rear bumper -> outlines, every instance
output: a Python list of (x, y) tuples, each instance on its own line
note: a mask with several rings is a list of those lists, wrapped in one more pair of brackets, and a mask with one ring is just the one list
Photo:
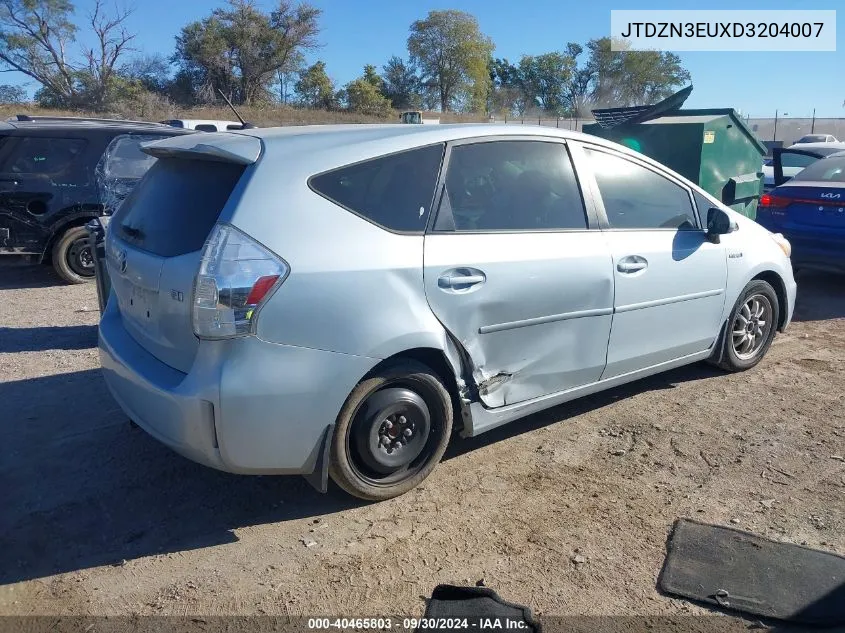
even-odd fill
[(807, 231), (797, 228), (793, 225), (776, 222), (770, 217), (762, 218), (758, 217), (759, 222), (772, 232), (782, 233), (789, 241), (792, 247), (791, 260), (794, 268), (815, 268), (839, 272), (845, 272), (845, 230), (833, 227), (819, 227), (817, 231)]
[(838, 239), (835, 235), (822, 237), (810, 237), (792, 232), (784, 232), (785, 237), (789, 240), (792, 247), (792, 261), (794, 267), (815, 268), (845, 273), (845, 234)]
[(105, 380), (112, 395), (126, 414), (148, 433), (175, 451), (192, 460), (223, 471), (250, 474), (307, 474), (314, 470), (326, 428), (334, 422), (346, 398), (360, 379), (378, 360), (305, 348), (280, 345), (249, 337), (216, 342), (202, 341), (189, 374), (185, 374), (165, 365), (136, 343), (123, 327), (120, 314), (112, 301), (106, 308), (99, 329), (99, 352)]

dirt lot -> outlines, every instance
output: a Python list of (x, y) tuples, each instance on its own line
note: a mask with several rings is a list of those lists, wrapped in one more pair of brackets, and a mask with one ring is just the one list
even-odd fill
[(845, 554), (845, 462), (845, 421), (845, 287), (842, 278), (818, 274), (800, 277), (796, 320), (757, 369), (729, 376), (699, 364), (553, 409), (473, 440), (454, 442), (446, 459), (423, 487), (399, 499), (375, 505), (357, 504), (335, 489), (321, 496), (299, 478), (238, 477), (212, 471), (177, 456), (128, 423), (107, 393), (97, 365), (95, 287), (62, 286), (47, 269), (0, 269), (0, 492), (0, 614), (318, 614), (347, 615), (422, 614), (422, 597), (439, 582), (486, 583), (508, 599), (531, 605), (538, 614), (703, 614), (705, 609), (660, 595), (655, 587), (671, 525), (678, 516), (734, 526), (767, 536)]

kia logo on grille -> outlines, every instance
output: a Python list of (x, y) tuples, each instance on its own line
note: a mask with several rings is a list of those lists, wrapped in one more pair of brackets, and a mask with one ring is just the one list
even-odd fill
[(121, 250), (118, 254), (118, 261), (120, 272), (123, 273), (127, 270), (127, 254), (125, 250)]
[(839, 199), (842, 195), (838, 193), (823, 193), (819, 195), (821, 198), (832, 199)]

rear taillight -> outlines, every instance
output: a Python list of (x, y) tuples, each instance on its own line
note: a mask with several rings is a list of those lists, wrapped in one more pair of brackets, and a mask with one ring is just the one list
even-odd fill
[(790, 205), (793, 201), (792, 199), (769, 194), (763, 194), (759, 202), (759, 206), (769, 208), (784, 208)]
[(192, 317), (194, 333), (201, 338), (216, 339), (233, 337), (253, 333), (253, 325), (257, 311), (274, 288), (280, 285), (290, 270), (286, 262), (247, 235), (227, 224), (216, 224), (204, 245), (200, 268), (194, 284)]

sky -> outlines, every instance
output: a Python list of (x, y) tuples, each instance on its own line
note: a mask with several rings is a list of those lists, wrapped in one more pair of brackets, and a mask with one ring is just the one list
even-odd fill
[[(521, 55), (563, 50), (569, 41), (581, 43), (610, 34), (610, 9), (843, 9), (837, 17), (837, 52), (775, 52), (688, 52), (679, 54), (685, 67), (690, 71), (694, 88), (685, 108), (731, 107), (750, 117), (791, 116), (811, 116), (815, 107), (817, 117), (845, 117), (845, 25), (843, 0), (711, 0), (707, 3), (691, 0), (656, 0), (631, 2), (623, 0), (529, 0), (521, 2), (493, 0), (309, 0), (322, 10), (320, 48), (307, 56), (309, 61), (324, 60), (329, 74), (339, 86), (360, 75), (365, 64), (371, 63), (380, 68), (392, 54), (407, 57), (406, 43), (410, 24), (432, 10), (449, 8), (466, 11), (477, 17), (481, 30), (494, 40), (495, 56), (517, 61)], [(224, 4), (225, 0), (136, 0), (127, 26), (138, 34), (135, 54), (172, 54), (175, 36), (183, 25), (207, 16), (213, 7)], [(36, 86), (18, 73), (4, 73), (3, 82), (27, 85), (31, 93)], [(75, 0), (78, 20), (82, 20), (93, 4), (93, 0)], [(259, 0), (258, 5), (269, 10), (272, 0)]]

